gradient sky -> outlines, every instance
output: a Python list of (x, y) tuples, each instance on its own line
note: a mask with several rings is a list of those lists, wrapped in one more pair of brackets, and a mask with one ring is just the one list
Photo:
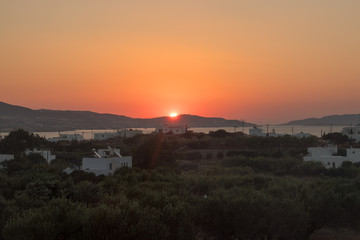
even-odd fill
[(291, 120), (335, 114), (360, 113), (360, 0), (217, 0), (109, 0), (105, 1), (91, 0), (1, 0), (0, 5), (0, 101), (32, 108), (83, 110), (120, 114), (132, 117), (154, 117), (167, 115), (173, 112), (238, 119), (256, 123), (282, 123)]

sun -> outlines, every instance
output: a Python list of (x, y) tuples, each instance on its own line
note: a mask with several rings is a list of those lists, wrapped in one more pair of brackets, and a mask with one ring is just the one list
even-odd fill
[(172, 112), (169, 116), (173, 118), (177, 117), (178, 115), (178, 113), (174, 112)]

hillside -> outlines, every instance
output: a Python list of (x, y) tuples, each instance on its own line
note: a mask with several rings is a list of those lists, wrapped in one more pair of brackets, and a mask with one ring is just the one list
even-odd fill
[[(242, 126), (242, 122), (237, 120), (227, 120), (223, 118), (211, 118), (192, 115), (182, 115), (177, 117), (176, 119), (167, 117), (150, 118), (146, 119), (128, 117), (121, 115), (107, 114), (103, 114), (87, 111), (71, 111), (49, 110), (34, 110), (19, 106), (11, 105), (0, 101), (0, 131), (9, 131), (14, 129), (21, 128), (31, 131), (49, 131), (85, 129), (108, 129), (131, 128), (148, 128), (167, 123), (172, 124), (186, 124), (191, 127), (225, 127)], [(245, 126), (251, 126), (254, 124), (245, 123)]]
[(318, 126), (327, 125), (325, 126), (333, 125), (344, 126), (351, 125), (355, 125), (360, 123), (360, 114), (347, 114), (343, 115), (335, 115), (325, 116), (321, 118), (311, 118), (300, 120), (296, 120), (283, 124), (284, 125), (293, 125), (314, 126)]

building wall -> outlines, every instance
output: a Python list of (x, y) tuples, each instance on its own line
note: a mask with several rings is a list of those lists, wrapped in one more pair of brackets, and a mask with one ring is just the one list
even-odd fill
[(156, 127), (156, 128), (155, 132), (159, 134), (167, 134), (171, 132), (174, 134), (183, 134), (187, 132), (187, 126), (185, 125), (164, 125), (166, 126), (162, 126)]
[(142, 134), (142, 131), (140, 130), (125, 129), (120, 131), (114, 132), (108, 132), (98, 133), (94, 133), (94, 140), (104, 140), (117, 137), (134, 137), (134, 136)]
[(124, 137), (126, 138), (133, 137), (137, 135), (141, 135), (143, 132), (140, 130), (126, 129), (118, 132), (120, 137)]
[(299, 138), (306, 138), (311, 136), (311, 134), (307, 133), (300, 132), (300, 133), (293, 134), (292, 136)]
[(311, 161), (320, 162), (327, 168), (336, 168), (341, 167), (341, 166), (344, 161), (348, 161), (348, 158), (341, 156), (313, 156), (315, 157), (306, 156), (305, 158), (304, 156), (304, 161)]
[(249, 135), (260, 136), (266, 136), (266, 133), (264, 133), (263, 129), (259, 128), (251, 128), (253, 129), (249, 129)]
[(65, 141), (72, 141), (74, 140), (79, 141), (83, 140), (83, 136), (80, 134), (60, 134), (60, 140)]
[(83, 136), (80, 134), (60, 134), (60, 137), (53, 137), (48, 139), (48, 141), (52, 142), (65, 141), (80, 141), (84, 140)]
[(0, 154), (0, 162), (7, 160), (13, 160), (14, 159), (14, 155), (12, 154)]
[(110, 175), (114, 173), (116, 169), (127, 166), (128, 167), (132, 167), (132, 159), (131, 155), (126, 157), (122, 157), (100, 158), (83, 158), (82, 161), (82, 170), (88, 172), (92, 172), (98, 175), (104, 174), (105, 175)]
[(326, 148), (318, 147), (308, 148), (309, 155), (304, 157), (303, 160), (306, 161), (314, 161), (323, 163), (326, 168), (334, 168), (341, 167), (342, 163), (346, 161), (349, 161), (354, 163), (356, 162), (360, 162), (360, 148), (351, 148), (346, 150), (346, 156), (334, 156), (332, 155), (337, 154), (337, 148), (336, 146), (332, 146), (330, 147), (324, 147)]
[[(0, 154), (0, 163), (7, 160), (12, 160), (14, 159), (14, 155), (12, 154)], [(0, 169), (4, 168), (3, 165), (0, 164)]]
[(94, 140), (103, 140), (113, 138), (118, 136), (118, 133), (116, 132), (111, 133), (109, 132), (105, 132), (101, 133), (94, 133)]
[(327, 147), (312, 147), (308, 148), (309, 155), (313, 157), (318, 156), (331, 156), (337, 153), (337, 146), (329, 146)]
[(349, 160), (349, 161), (354, 162), (360, 162), (360, 148), (349, 148), (351, 149), (347, 149), (346, 152), (347, 154), (346, 155)]

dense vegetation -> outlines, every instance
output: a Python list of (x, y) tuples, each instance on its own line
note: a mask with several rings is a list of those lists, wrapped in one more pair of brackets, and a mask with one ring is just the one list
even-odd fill
[[(322, 145), (322, 140), (315, 138), (298, 139), (288, 136), (276, 138), (251, 137), (238, 133), (231, 134), (220, 131), (208, 134), (187, 134), (182, 136), (144, 135), (128, 139), (115, 139), (99, 142), (92, 141), (65, 143), (50, 143), (43, 139), (21, 130), (12, 133), (0, 142), (1, 153), (16, 153), (15, 160), (5, 162), (0, 175), (0, 218), (1, 239), (307, 239), (310, 234), (324, 226), (360, 229), (360, 168), (356, 164), (346, 163), (342, 168), (326, 170), (321, 164), (301, 161), (301, 157), (306, 153), (306, 147)], [(92, 148), (104, 147), (108, 145), (121, 148), (123, 154), (133, 155), (135, 168), (121, 168), (112, 176), (97, 176), (77, 170), (69, 175), (62, 172), (63, 167), (79, 164), (81, 157), (90, 153)], [(22, 155), (23, 149), (36, 147), (49, 148), (59, 157), (49, 165), (40, 157)]]

